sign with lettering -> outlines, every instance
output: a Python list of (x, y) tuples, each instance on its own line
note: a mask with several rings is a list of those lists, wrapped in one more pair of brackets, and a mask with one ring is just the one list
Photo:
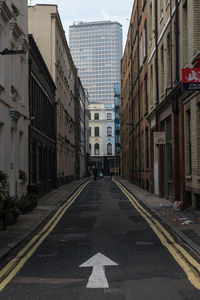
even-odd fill
[(154, 144), (165, 144), (165, 139), (166, 141), (165, 136), (165, 132), (154, 132)]
[(200, 90), (200, 68), (184, 68), (186, 69), (182, 69), (182, 83), (183, 89), (188, 90)]

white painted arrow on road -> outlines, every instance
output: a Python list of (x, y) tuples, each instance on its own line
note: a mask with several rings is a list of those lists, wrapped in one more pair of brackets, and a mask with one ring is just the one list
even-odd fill
[(107, 257), (100, 253), (97, 253), (97, 254), (84, 263), (79, 266), (80, 267), (93, 267), (93, 269), (92, 274), (91, 274), (86, 287), (89, 288), (109, 288), (108, 282), (106, 277), (105, 274), (105, 266), (117, 266), (118, 264), (114, 262)]

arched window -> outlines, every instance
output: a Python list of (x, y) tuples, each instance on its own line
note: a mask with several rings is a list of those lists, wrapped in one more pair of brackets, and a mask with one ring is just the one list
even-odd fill
[(107, 145), (107, 155), (112, 155), (112, 145), (113, 144), (109, 143)]
[(96, 143), (94, 146), (94, 153), (95, 155), (99, 155), (99, 144)]

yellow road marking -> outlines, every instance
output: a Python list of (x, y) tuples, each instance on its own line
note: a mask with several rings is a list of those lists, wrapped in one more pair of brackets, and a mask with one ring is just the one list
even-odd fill
[[(82, 185), (68, 200), (67, 203), (64, 203), (53, 216), (51, 219), (35, 237), (18, 253), (16, 257), (9, 262), (0, 272), (0, 278), (4, 277), (2, 276), (7, 276), (0, 284), (0, 290), (1, 292), (4, 288), (20, 270), (26, 262), (32, 255), (39, 246), (49, 234), (55, 227), (67, 210), (76, 199), (78, 196), (91, 180)], [(35, 242), (35, 245), (33, 246), (29, 252), (27, 252), (28, 250)], [(22, 259), (22, 257), (26, 252), (26, 254)]]
[[(176, 243), (174, 239), (168, 231), (147, 211), (140, 204), (135, 197), (124, 188), (119, 182), (115, 181), (115, 182), (130, 201), (138, 212), (139, 212), (151, 227), (158, 237), (163, 245), (165, 246), (177, 262), (182, 268), (185, 272), (190, 282), (198, 289), (200, 289), (200, 278), (198, 272), (191, 266), (194, 266), (200, 273), (200, 265), (182, 246)], [(172, 244), (171, 244), (167, 241), (169, 240)]]

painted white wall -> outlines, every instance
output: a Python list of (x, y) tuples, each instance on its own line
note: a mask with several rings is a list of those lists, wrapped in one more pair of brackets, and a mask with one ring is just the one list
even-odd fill
[[(24, 185), (19, 183), (19, 169), (22, 169), (28, 176), (28, 131), (29, 119), (28, 96), (28, 52), (26, 54), (8, 55), (0, 55), (0, 140), (0, 170), (8, 174), (9, 178), (9, 192), (12, 197), (16, 195), (20, 196), (27, 191), (27, 181)], [(27, 33), (28, 29), (27, 24), (27, 0), (20, 0), (12, 1), (9, 0), (0, 2), (0, 52), (6, 48), (14, 50), (19, 50), (23, 49), (28, 51), (28, 45)], [(13, 17), (14, 13), (12, 4), (14, 4), (19, 13)]]

